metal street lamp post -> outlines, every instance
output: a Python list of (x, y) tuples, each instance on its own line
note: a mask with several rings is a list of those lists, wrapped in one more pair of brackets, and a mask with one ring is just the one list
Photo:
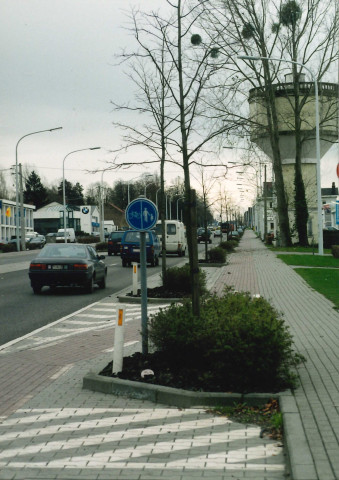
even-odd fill
[[(48, 129), (29, 133), (21, 137), (18, 141), (16, 145), (16, 168), (15, 172), (16, 178), (16, 239), (17, 251), (21, 250), (20, 249), (19, 232), (19, 196), (18, 173), (18, 146), (22, 139), (26, 138), (26, 137), (40, 133), (49, 132), (62, 129), (64, 127), (55, 127), (57, 128)], [(24, 218), (23, 199), (20, 206), (20, 213), (21, 227), (20, 225), (21, 233), (21, 245), (24, 250), (25, 244), (25, 229)]]
[(103, 170), (101, 175), (100, 194), (100, 241), (103, 242), (104, 242), (105, 238), (104, 237), (104, 203), (103, 184), (103, 176), (105, 172), (105, 170)]
[(252, 56), (242, 55), (237, 57), (237, 58), (245, 60), (251, 60), (255, 61), (260, 60), (265, 60), (290, 63), (301, 66), (303, 68), (308, 71), (314, 83), (315, 91), (315, 109), (316, 143), (316, 166), (317, 188), (317, 204), (318, 226), (318, 255), (324, 255), (323, 246), (323, 236), (322, 213), (321, 185), (320, 160), (320, 144), (319, 111), (318, 84), (316, 77), (310, 69), (302, 63), (296, 61), (285, 59), (270, 57)]
[(152, 174), (149, 174), (145, 175), (145, 184), (144, 191), (144, 195), (147, 199), (146, 192), (147, 186), (151, 185), (151, 181), (148, 185), (146, 182), (146, 178), (153, 177), (153, 175)]
[(66, 204), (65, 183), (65, 161), (67, 157), (74, 153), (82, 151), (92, 150), (96, 150), (102, 148), (100, 147), (91, 147), (89, 148), (79, 149), (68, 153), (64, 158), (63, 161), (63, 215), (64, 235), (64, 243), (67, 243), (66, 230), (67, 226), (66, 225)]

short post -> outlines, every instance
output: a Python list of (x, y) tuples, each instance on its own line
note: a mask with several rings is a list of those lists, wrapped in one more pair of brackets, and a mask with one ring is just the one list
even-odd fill
[(134, 263), (133, 261), (132, 265), (133, 271), (133, 278), (132, 276), (133, 282), (133, 296), (136, 296), (138, 293), (138, 263)]
[(112, 373), (117, 373), (122, 371), (123, 361), (124, 339), (125, 312), (125, 307), (123, 306), (118, 309), (116, 319), (115, 335), (114, 340), (113, 362), (112, 369)]

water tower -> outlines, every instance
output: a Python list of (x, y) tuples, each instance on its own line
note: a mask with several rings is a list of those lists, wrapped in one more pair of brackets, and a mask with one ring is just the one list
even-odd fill
[[(302, 159), (302, 171), (309, 213), (309, 223), (308, 234), (317, 241), (318, 236), (317, 207), (316, 145), (315, 130), (315, 106), (314, 83), (305, 81), (305, 75), (300, 73), (299, 84), (299, 101), (303, 107), (301, 113)], [(273, 84), (275, 103), (278, 119), (279, 140), (284, 182), (289, 206), (290, 222), (294, 224), (294, 175), (295, 153), (294, 102), (294, 85), (291, 74), (285, 76), (285, 83)], [(320, 157), (322, 158), (338, 138), (338, 84), (318, 82), (319, 98), (320, 138)], [(268, 120), (266, 108), (265, 93), (261, 87), (250, 89), (249, 95), (250, 117), (252, 123), (251, 140), (271, 158), (273, 158), (268, 129)]]

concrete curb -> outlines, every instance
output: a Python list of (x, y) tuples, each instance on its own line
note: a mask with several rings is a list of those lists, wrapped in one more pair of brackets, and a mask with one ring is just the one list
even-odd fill
[(232, 406), (236, 403), (244, 403), (251, 405), (265, 404), (272, 398), (279, 398), (278, 394), (269, 393), (247, 394), (243, 395), (234, 393), (203, 392), (190, 391), (168, 387), (138, 382), (103, 376), (90, 372), (83, 379), (83, 389), (132, 398), (153, 401), (151, 402), (175, 406), (182, 408), (189, 408), (195, 406)]
[(315, 467), (309, 445), (307, 441), (300, 415), (293, 393), (289, 391), (281, 393), (279, 397), (280, 410), (281, 410), (283, 417), (284, 438), (291, 474), (292, 480), (318, 480), (318, 476)]
[[(151, 298), (147, 297), (147, 303), (154, 304), (166, 304), (182, 302), (184, 298)], [(125, 295), (121, 295), (117, 297), (119, 301), (119, 303), (135, 303), (140, 304), (141, 302), (141, 297), (136, 297)]]

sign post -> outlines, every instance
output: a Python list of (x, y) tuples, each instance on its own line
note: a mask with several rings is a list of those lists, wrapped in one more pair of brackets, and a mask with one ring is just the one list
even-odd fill
[(146, 262), (146, 232), (154, 227), (158, 219), (158, 211), (156, 205), (144, 196), (140, 196), (128, 205), (125, 213), (126, 221), (132, 229), (140, 231), (140, 271), (141, 293), (141, 313), (142, 335), (142, 352), (145, 356), (148, 352), (148, 329), (147, 306), (147, 285)]

